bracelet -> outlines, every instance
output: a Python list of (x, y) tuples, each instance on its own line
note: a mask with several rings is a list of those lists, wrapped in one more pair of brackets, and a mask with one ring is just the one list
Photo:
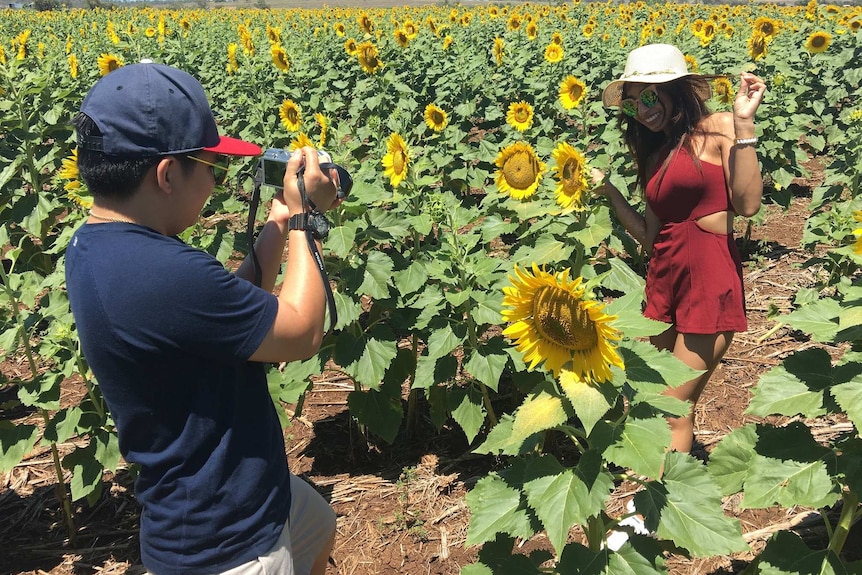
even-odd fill
[(755, 135), (754, 137), (746, 138), (737, 138), (735, 141), (735, 145), (753, 145), (757, 143), (758, 139)]

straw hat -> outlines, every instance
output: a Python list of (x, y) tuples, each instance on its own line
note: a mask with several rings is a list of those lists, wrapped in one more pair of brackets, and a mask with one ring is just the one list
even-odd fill
[(618, 106), (622, 100), (624, 84), (630, 82), (634, 83), (657, 84), (664, 83), (688, 76), (703, 78), (704, 82), (698, 82), (696, 88), (697, 95), (704, 100), (711, 98), (711, 89), (708, 83), (702, 75), (689, 72), (683, 53), (675, 46), (667, 44), (650, 44), (638, 48), (631, 51), (628, 56), (624, 72), (620, 78), (611, 82), (604, 90), (602, 99), (605, 107)]

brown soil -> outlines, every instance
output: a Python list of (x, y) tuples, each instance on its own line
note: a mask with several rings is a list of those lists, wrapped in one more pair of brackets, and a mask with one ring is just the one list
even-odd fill
[[(428, 422), (418, 421), (414, 437), (399, 437), (394, 446), (366, 441), (348, 416), (346, 397), (352, 385), (336, 379), (322, 379), (308, 395), (302, 413), (285, 432), (292, 471), (309, 479), (330, 502), (338, 514), (338, 534), (329, 575), (419, 573), (451, 575), (476, 558), (476, 548), (464, 548), (469, 517), (464, 494), (496, 464), (492, 459), (472, 456), (462, 433), (455, 427), (436, 432)], [(0, 480), (0, 573), (64, 575), (98, 573), (140, 573), (137, 528), (139, 508), (133, 496), (132, 480), (125, 471), (106, 479), (106, 490), (95, 506), (77, 503), (75, 512), (78, 534), (75, 546), (70, 546), (54, 491), (55, 477), (49, 450), (40, 448)], [(811, 256), (799, 248), (809, 200), (805, 188), (799, 188), (788, 211), (767, 203), (765, 223), (754, 228), (749, 242), (740, 242), (745, 262), (749, 331), (738, 334), (697, 408), (696, 449), (704, 458), (723, 436), (753, 418), (745, 414), (751, 389), (761, 375), (792, 352), (813, 345), (804, 335), (783, 326), (775, 332), (776, 321), (766, 317), (770, 310), (789, 311), (796, 289), (813, 284), (817, 269), (800, 265)], [(739, 518), (756, 554), (768, 534), (755, 534), (788, 520), (805, 510), (795, 509), (740, 510), (736, 498), (726, 500), (725, 513)], [(753, 552), (727, 557), (691, 560), (675, 556), (668, 559), (671, 574), (728, 574), (740, 572), (753, 557)], [(64, 387), (63, 404), (76, 403), (83, 392), (79, 381), (71, 380)], [(619, 511), (627, 486), (620, 486), (609, 507), (611, 512)], [(0, 411), (0, 417), (19, 422), (33, 417)], [(0, 367), (8, 378), (22, 367), (8, 362)], [(539, 535), (524, 548), (547, 547), (547, 539)], [(862, 549), (862, 540), (857, 533), (846, 549)], [(807, 531), (811, 540), (824, 536), (815, 527)], [(62, 454), (72, 450), (73, 444), (61, 445)], [(830, 422), (818, 422), (826, 434)], [(741, 220), (738, 236), (745, 231)]]

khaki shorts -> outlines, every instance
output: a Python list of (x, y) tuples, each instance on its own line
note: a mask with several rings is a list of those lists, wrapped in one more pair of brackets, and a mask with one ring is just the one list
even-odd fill
[(336, 518), (334, 511), (322, 496), (303, 480), (291, 474), (290, 481), (292, 499), (289, 517), (277, 542), (267, 553), (253, 560), (223, 572), (218, 575), (308, 575), (316, 559), (335, 532)]

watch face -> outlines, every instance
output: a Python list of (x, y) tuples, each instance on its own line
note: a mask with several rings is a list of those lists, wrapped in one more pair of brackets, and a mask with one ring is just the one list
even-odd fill
[(309, 222), (309, 227), (311, 230), (314, 237), (318, 239), (322, 239), (326, 237), (330, 229), (330, 223), (322, 213), (312, 213)]

